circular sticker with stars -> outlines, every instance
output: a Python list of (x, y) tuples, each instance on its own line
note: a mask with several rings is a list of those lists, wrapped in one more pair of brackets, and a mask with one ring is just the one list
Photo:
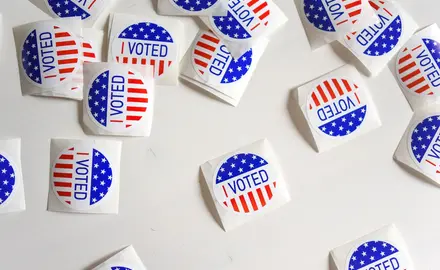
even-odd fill
[(360, 16), (362, 16), (362, 12), (365, 6), (366, 0), (331, 0), (333, 1), (325, 0), (304, 0), (304, 12), (307, 19), (316, 29), (327, 32), (335, 32), (346, 33), (352, 30), (354, 25), (358, 24)]
[(45, 0), (46, 4), (47, 4), (48, 8), (53, 15), (60, 18), (75, 17), (79, 17), (83, 20), (91, 19), (98, 16), (102, 11), (105, 7), (105, 4), (109, 2), (105, 0)]
[(347, 34), (344, 40), (348, 46), (357, 53), (375, 57), (384, 55), (392, 51), (399, 41), (403, 31), (403, 27), (400, 15), (395, 5), (391, 1), (371, 0), (369, 2), (371, 6), (375, 11), (379, 19), (377, 23), (368, 26), (362, 29)]
[(150, 65), (153, 69), (155, 79), (156, 78), (166, 74), (167, 69), (173, 65), (177, 65), (178, 57), (178, 48), (170, 32), (160, 25), (150, 22), (139, 22), (139, 23), (131, 25), (123, 30), (113, 41), (111, 50), (113, 57), (113, 59), (120, 63), (143, 65)]
[(192, 14), (211, 9), (216, 6), (216, 4), (220, 1), (218, 0), (169, 0), (172, 4), (174, 6), (181, 11), (185, 13)]
[(111, 266), (111, 270), (131, 270), (133, 269), (125, 266)]
[(427, 117), (422, 121), (416, 124), (409, 133), (408, 144), (410, 156), (421, 170), (428, 175), (436, 179), (440, 179), (440, 115), (434, 115)]
[(359, 129), (365, 119), (367, 112), (367, 100), (365, 91), (352, 81), (348, 79), (335, 77), (324, 79), (313, 88), (307, 99), (307, 113), (310, 124), (321, 133), (333, 137), (342, 137), (347, 136)]
[(403, 88), (410, 93), (420, 96), (440, 96), (440, 43), (433, 37), (429, 35), (425, 36), (416, 35), (409, 41), (406, 44), (399, 53), (396, 61), (396, 73), (400, 83)]
[(228, 14), (225, 16), (211, 16), (210, 19), (212, 27), (211, 27), (219, 37), (232, 41), (245, 41), (263, 35), (265, 31), (267, 31), (270, 21), (273, 16), (271, 16), (271, 3), (264, 0), (236, 0), (234, 1), (230, 1), (228, 5)]
[(113, 178), (113, 174), (111, 164), (107, 157), (92, 144), (88, 143), (80, 143), (61, 152), (53, 164), (51, 173), (52, 187), (54, 192), (60, 201), (67, 207), (78, 210), (86, 210), (98, 205), (104, 200), (111, 190)]
[(244, 76), (246, 75), (250, 68), (252, 63), (252, 49), (243, 54), (240, 58), (233, 59), (227, 47), (211, 32), (205, 31), (200, 34), (196, 39), (193, 51), (192, 58), (193, 66), (197, 74), (207, 83), (215, 85), (233, 83), (240, 80)]
[(11, 159), (7, 157), (5, 153), (0, 153), (0, 207), (7, 205), (13, 195), (16, 183), (16, 175), (17, 171), (15, 166)]
[(78, 71), (81, 65), (81, 42), (77, 39), (76, 35), (64, 27), (54, 22), (43, 21), (33, 24), (33, 28), (27, 36), (22, 46), (21, 59), (21, 66), (26, 78), (33, 84), (42, 88), (49, 88), (54, 87), (72, 78)]
[(214, 193), (217, 201), (225, 208), (236, 213), (252, 213), (260, 211), (265, 208), (276, 195), (277, 179), (277, 173), (267, 160), (257, 154), (249, 153), (238, 153), (222, 161), (214, 174)]
[(410, 261), (407, 257), (404, 252), (403, 252), (393, 245), (387, 242), (383, 241), (368, 241), (353, 250), (348, 257), (345, 270), (369, 270), (390, 269), (388, 270), (396, 269), (412, 269), (412, 265)]
[(149, 102), (152, 97), (153, 85), (146, 82), (140, 73), (132, 70), (123, 65), (113, 65), (112, 68), (104, 70), (98, 73), (88, 87), (87, 101), (86, 105), (90, 119), (98, 126), (110, 132), (122, 132), (136, 127), (146, 116), (151, 107)]

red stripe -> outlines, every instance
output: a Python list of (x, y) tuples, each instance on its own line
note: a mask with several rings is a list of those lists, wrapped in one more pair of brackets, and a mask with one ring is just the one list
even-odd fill
[(228, 194), (227, 194), (224, 184), (222, 187), (225, 195), (226, 197), (227, 198), (228, 198)]
[[(259, 16), (260, 20), (262, 20), (266, 18), (266, 17), (270, 15), (270, 10), (265, 11), (262, 15)], [(264, 24), (267, 25), (267, 22)]]
[(125, 53), (124, 52), (125, 42), (122, 42), (121, 51), (121, 55)]
[(262, 206), (265, 206), (266, 204), (266, 202), (261, 190), (261, 188), (258, 188), (257, 191), (258, 196)]
[(371, 1), (369, 1), (370, 6), (371, 6), (376, 10), (380, 9), (379, 8), (379, 6), (378, 5)]
[(128, 115), (126, 118), (126, 120), (133, 121), (138, 121), (143, 117), (141, 116), (134, 116)]
[(206, 53), (196, 49), (194, 52), (195, 54), (203, 57), (209, 60), (212, 58), (212, 55)]
[(127, 64), (128, 62), (128, 57), (123, 57), (123, 63)]
[(272, 200), (273, 195), (271, 190), (270, 185), (266, 185), (265, 188), (266, 191), (268, 195), (270, 201), (271, 198)]
[(127, 111), (143, 112), (147, 111), (146, 110), (146, 108), (144, 107), (138, 107), (132, 106), (128, 106), (127, 109)]
[(361, 9), (359, 9), (355, 11), (349, 13), (349, 17), (353, 17), (359, 15), (361, 13)]
[(72, 164), (56, 163), (55, 166), (55, 168), (64, 169), (73, 169), (73, 164)]
[(400, 71), (398, 71), (400, 74), (403, 73), (408, 70), (416, 66), (416, 63), (414, 62), (412, 62), (403, 67), (398, 70)]
[(153, 68), (153, 73), (155, 77), (156, 71), (155, 61), (156, 60), (152, 59), (150, 61), (150, 66), (154, 67)]
[(431, 88), (430, 87), (428, 84), (415, 91), (417, 93), (421, 93)]
[(419, 69), (416, 70), (407, 75), (403, 77), (402, 76), (402, 81), (405, 82), (417, 75), (419, 75), (421, 73)]
[(257, 211), (258, 210), (258, 206), (257, 205), (254, 197), (253, 192), (248, 192), (248, 195), (252, 205), (254, 211)]
[(55, 172), (53, 175), (54, 177), (59, 178), (72, 178), (73, 174), (72, 176), (72, 173), (63, 173)]
[(339, 83), (336, 79), (332, 79), (332, 81), (336, 87), (337, 90), (340, 96), (344, 95), (344, 93)]
[(391, 16), (393, 16), (393, 14), (385, 8), (384, 7), (385, 12), (386, 12)]
[(78, 152), (77, 155), (84, 155), (88, 156), (90, 154), (86, 152)]
[(60, 156), (60, 160), (61, 159), (73, 160), (74, 158), (74, 156), (72, 155), (66, 155), (64, 154)]
[(57, 32), (59, 33), (55, 33), (55, 38), (68, 37), (72, 36), (67, 32)]
[(347, 22), (349, 20), (347, 19), (342, 21), (338, 23), (336, 24), (339, 25), (340, 25)]
[(128, 88), (128, 93), (134, 93), (147, 94), (147, 93), (146, 89), (136, 88)]
[(329, 83), (327, 82), (329, 81), (325, 81), (324, 84), (327, 89), (329, 93), (333, 100), (334, 98), (335, 100), (336, 96), (331, 87)]
[(425, 161), (436, 167), (437, 165), (431, 161), (429, 160), (427, 160)]
[(78, 62), (78, 59), (74, 58), (70, 59), (66, 59), (58, 60), (58, 64), (60, 65), (67, 64), (73, 64)]
[(399, 64), (401, 64), (408, 60), (412, 58), (413, 57), (409, 54), (408, 54), (400, 59), (399, 60)]
[(132, 97), (128, 97), (127, 100), (129, 102), (135, 102), (144, 103), (148, 103), (148, 98), (144, 98)]
[(239, 212), (240, 212), (237, 204), (235, 198), (231, 199), (231, 201), (234, 211)]
[(348, 92), (351, 92), (352, 90), (352, 89), (348, 82), (344, 79), (342, 81), (344, 85)]
[(141, 61), (141, 65), (146, 65), (146, 63), (147, 59), (143, 58)]
[(159, 75), (163, 74), (164, 70), (164, 62), (162, 59), (159, 63)]
[(196, 64), (201, 66), (205, 68), (209, 65), (208, 64), (198, 59), (194, 59), (194, 60)]
[(358, 102), (358, 104), (362, 104), (360, 102), (360, 100), (358, 96), (357, 93), (354, 93), (356, 98)]
[(121, 120), (110, 120), (110, 122), (122, 123), (125, 121)]
[(72, 187), (72, 183), (70, 182), (54, 182), (54, 186), (57, 187), (65, 187), (70, 188)]
[(57, 55), (59, 56), (68, 55), (74, 55), (78, 54), (78, 50), (76, 49), (72, 49), (74, 50), (69, 50), (57, 51)]
[(420, 78), (407, 85), (410, 89), (419, 84), (425, 81), (425, 78), (424, 77), (420, 77)]
[(196, 45), (211, 51), (214, 52), (216, 48), (207, 44), (203, 42), (199, 41)]
[(45, 76), (45, 78), (53, 78), (57, 76), (58, 75), (48, 75), (50, 76)]
[(84, 52), (83, 54), (85, 57), (92, 58), (96, 58), (96, 55), (93, 53), (88, 52)]
[(132, 58), (132, 64), (137, 64), (137, 58)]
[(84, 49), (85, 48), (92, 49), (92, 48), (91, 44), (87, 43), (83, 43), (82, 45)]
[(59, 72), (60, 74), (71, 73), (74, 71), (74, 68), (66, 68), (64, 69), (59, 69)]
[(420, 45), (416, 47), (411, 50), (414, 51), (420, 48), (421, 47), (423, 46), (421, 45)]
[(96, 0), (92, 0), (94, 1), (89, 5), (88, 9), (90, 10), (94, 4), (95, 4)]
[(313, 91), (312, 96), (312, 98), (316, 106), (319, 106), (320, 104), (320, 103), (317, 97), (316, 96), (316, 95)]
[(250, 7), (259, 1), (257, 0), (252, 0), (250, 1), (246, 4)]
[(71, 197), (71, 192), (61, 191), (57, 191), (58, 195), (64, 197)]
[(321, 86), (319, 84), (317, 88), (317, 89), (322, 99), (323, 99), (324, 103), (327, 103), (328, 101), (328, 100)]
[(133, 79), (129, 78), (128, 81), (129, 84), (143, 84), (143, 81), (140, 79)]
[(56, 47), (71, 46), (77, 45), (76, 44), (76, 42), (72, 40), (70, 41), (56, 42)]
[(346, 9), (349, 9), (355, 6), (361, 5), (362, 1), (360, 0), (353, 2), (346, 5), (345, 4)]
[(268, 5), (267, 2), (264, 2), (252, 11), (254, 11), (254, 13), (258, 13), (260, 11)]
[(243, 195), (242, 195), (240, 196), (239, 197), (240, 201), (243, 207), (245, 213), (248, 213), (249, 212), (249, 208), (248, 207), (245, 199)]
[(217, 44), (219, 43), (219, 39), (216, 38), (205, 34), (203, 34), (201, 38), (205, 39)]

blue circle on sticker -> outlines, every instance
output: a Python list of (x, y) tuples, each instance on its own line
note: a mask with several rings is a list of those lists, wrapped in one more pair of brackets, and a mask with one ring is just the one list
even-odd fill
[(82, 20), (89, 18), (91, 16), (90, 11), (96, 3), (96, 0), (89, 0), (91, 1), (85, 0), (84, 1), (78, 0), (47, 0), (48, 5), (53, 12), (60, 18), (73, 17), (81, 17)]
[(348, 79), (335, 77), (326, 79), (312, 89), (307, 101), (307, 106), (308, 116), (310, 124), (325, 134), (334, 137), (342, 137), (347, 136), (358, 130), (364, 121), (367, 114), (367, 99), (363, 90), (355, 83)]
[(141, 66), (150, 65), (153, 69), (154, 77), (159, 77), (166, 73), (166, 72), (177, 59), (178, 52), (177, 47), (170, 32), (162, 26), (151, 22), (140, 22), (129, 26), (122, 31), (113, 42), (112, 49), (112, 53), (114, 58), (117, 62), (126, 64), (143, 65)]
[(10, 197), (13, 192), (15, 185), (15, 180), (16, 178), (14, 168), (12, 164), (5, 156), (0, 154), (0, 206), (6, 202)]
[(52, 181), (53, 189), (58, 198), (68, 207), (79, 210), (86, 209), (96, 205), (102, 201), (109, 192), (112, 185), (114, 174), (110, 162), (104, 154), (89, 144), (79, 144), (62, 152), (55, 161), (52, 170)]
[(398, 257), (399, 250), (395, 247), (387, 242), (381, 241), (369, 241), (359, 246), (353, 253), (350, 258), (349, 263), (347, 270), (382, 269), (402, 269), (406, 266), (406, 262), (405, 258)]
[(370, 25), (366, 28), (348, 34), (346, 38), (350, 40), (354, 39), (357, 44), (363, 48), (366, 47), (362, 53), (369, 56), (382, 56), (392, 51), (398, 43), (403, 31), (403, 27), (401, 17), (398, 12), (393, 3), (385, 1), (372, 0), (368, 2), (375, 11), (379, 19), (378, 23)]
[(430, 38), (412, 38), (399, 53), (397, 61), (396, 72), (401, 83), (408, 92), (421, 96), (435, 96), (439, 95), (440, 77), (432, 75), (434, 74), (440, 74), (440, 43), (437, 41)]
[(253, 53), (251, 49), (238, 58), (234, 59), (227, 48), (218, 37), (217, 37), (211, 32), (206, 31), (200, 34), (195, 43), (193, 54), (193, 65), (198, 75), (205, 81), (214, 84), (230, 84), (238, 81), (247, 74), (252, 64)]
[(112, 132), (116, 132), (128, 130), (140, 122), (148, 113), (150, 91), (147, 86), (142, 76), (137, 72), (131, 71), (124, 66), (119, 66), (103, 72), (96, 76), (89, 87), (88, 96), (88, 112), (93, 122), (100, 127)]
[(304, 0), (304, 13), (309, 22), (314, 25), (315, 28), (326, 32), (349, 31), (353, 25), (357, 23), (359, 17), (362, 13), (362, 1), (356, 0)]
[(234, 0), (228, 2), (228, 12), (227, 16), (213, 16), (211, 19), (216, 29), (225, 36), (233, 40), (244, 40), (252, 38), (265, 31), (269, 23), (270, 15), (271, 15), (269, 3), (265, 0)]
[(112, 265), (111, 270), (133, 270), (131, 268), (120, 266), (113, 266)]
[(197, 12), (209, 9), (210, 8), (218, 2), (218, 0), (169, 0), (172, 2), (176, 5), (184, 10), (191, 12)]
[(277, 185), (277, 180), (273, 169), (267, 160), (257, 154), (249, 153), (240, 153), (229, 157), (221, 163), (215, 174), (214, 185), (214, 193), (217, 200), (222, 206), (229, 210), (239, 213), (251, 213), (260, 211), (267, 206), (274, 197)]
[(411, 155), (414, 161), (424, 172), (433, 176), (440, 177), (440, 142), (440, 115), (433, 115), (426, 118), (422, 121), (416, 125), (416, 126), (410, 133), (409, 143), (410, 151)]

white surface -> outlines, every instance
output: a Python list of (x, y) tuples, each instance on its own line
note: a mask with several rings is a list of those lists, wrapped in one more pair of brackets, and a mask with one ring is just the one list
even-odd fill
[[(49, 138), (54, 137), (85, 138), (80, 123), (80, 105), (74, 101), (21, 96), (15, 52), (10, 27), (48, 17), (25, 0), (3, 1), (0, 5), (7, 27), (1, 61), (0, 135), (22, 136), (22, 150), (27, 209), (24, 213), (0, 216), (0, 249), (1, 269), (17, 269), (72, 270), (92, 268), (125, 245), (133, 244), (148, 269), (155, 270), (187, 269), (192, 270), (256, 270), (279, 269), (327, 270), (329, 250), (394, 221), (407, 242), (417, 269), (435, 270), (440, 268), (438, 257), (440, 250), (440, 189), (414, 177), (398, 166), (392, 159), (394, 151), (410, 119), (412, 112), (391, 72), (387, 70), (368, 82), (383, 122), (380, 129), (326, 153), (317, 154), (303, 138), (293, 122), (288, 109), (291, 89), (345, 63), (327, 46), (312, 54), (292, 0), (276, 0), (290, 20), (269, 45), (238, 108), (234, 108), (193, 89), (183, 86), (158, 88), (152, 137), (144, 139), (124, 139), (121, 184), (120, 212), (118, 216), (75, 215), (46, 212), (49, 183)], [(264, 137), (270, 140), (280, 160), (292, 197), (292, 202), (273, 213), (228, 233), (222, 230), (207, 207), (201, 191), (199, 166), (206, 161)], [(438, 14), (440, 2), (436, 0), (400, 0), (421, 26), (440, 22)], [(116, 7), (118, 11), (145, 15), (151, 8), (150, 0), (122, 0)], [(189, 18), (184, 22), (194, 36), (197, 30)], [(341, 52), (341, 46), (335, 46)]]

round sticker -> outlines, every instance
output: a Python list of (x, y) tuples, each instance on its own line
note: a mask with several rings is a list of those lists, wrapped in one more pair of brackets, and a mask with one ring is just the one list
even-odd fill
[(426, 118), (415, 126), (411, 131), (408, 138), (410, 155), (415, 163), (416, 163), (421, 170), (427, 174), (440, 179), (440, 142), (440, 115), (434, 115)]
[(34, 84), (43, 88), (50, 88), (55, 86), (70, 78), (77, 72), (81, 64), (81, 44), (73, 33), (63, 27), (51, 22), (37, 22), (33, 30), (29, 33), (22, 46), (22, 67), (28, 79)]
[(5, 205), (9, 201), (8, 200), (12, 195), (15, 187), (16, 171), (14, 164), (3, 154), (0, 154), (0, 207)]
[(171, 3), (177, 8), (182, 11), (186, 13), (194, 13), (207, 10), (213, 7), (218, 1), (219, 0), (170, 0)]
[(351, 252), (347, 263), (346, 270), (372, 270), (387, 269), (391, 270), (404, 269), (411, 269), (411, 265), (404, 253), (394, 246), (384, 241), (370, 241), (366, 242), (355, 249)]
[(240, 80), (245, 75), (246, 75), (252, 64), (252, 48), (239, 58), (233, 59), (227, 47), (211, 32), (203, 32), (196, 40), (192, 56), (194, 69), (199, 76), (206, 82), (216, 85), (233, 83)]
[(120, 266), (113, 266), (112, 265), (111, 270), (133, 270), (131, 268)]
[(224, 160), (216, 171), (214, 181), (214, 193), (217, 200), (222, 206), (229, 210), (239, 213), (250, 213), (257, 212), (266, 207), (273, 198), (276, 188), (277, 181), (276, 176), (277, 175), (272, 166), (264, 158), (252, 153), (239, 153)]
[(56, 195), (62, 203), (72, 209), (83, 210), (89, 209), (97, 205), (109, 194), (113, 179), (113, 174), (110, 162), (106, 156), (91, 144), (83, 143), (62, 151), (54, 162), (52, 169), (52, 186)]
[(410, 40), (400, 52), (397, 59), (396, 71), (401, 84), (408, 92), (421, 96), (429, 95), (434, 96), (440, 95), (439, 91), (440, 85), (440, 45), (437, 41), (430, 38), (420, 37), (415, 37)]
[(265, 0), (236, 0), (232, 1), (229, 1), (228, 8), (228, 12), (227, 16), (214, 16), (210, 17), (212, 28), (219, 36), (224, 38), (227, 40), (231, 40), (235, 41), (246, 40), (262, 35), (263, 32), (266, 31), (271, 17), (270, 4)]
[(148, 87), (140, 73), (130, 70), (124, 66), (118, 66), (99, 73), (94, 79), (89, 86), (87, 108), (90, 117), (95, 124), (104, 129), (111, 132), (118, 132), (125, 131), (137, 125), (147, 115), (150, 95)]
[(304, 0), (304, 9), (305, 15), (309, 22), (314, 25), (318, 29), (327, 32), (337, 32), (346, 33), (350, 31), (357, 22), (362, 13), (363, 5), (366, 0), (331, 0), (333, 1), (325, 0)]
[(112, 46), (112, 51), (113, 57), (117, 62), (122, 63), (145, 65), (150, 65), (153, 67), (154, 77), (161, 77), (166, 71), (177, 59), (177, 46), (169, 32), (163, 27), (157, 24), (148, 22), (141, 22), (132, 25), (123, 30), (114, 40)]
[(366, 93), (353, 82), (351, 80), (343, 78), (330, 78), (324, 80), (316, 86), (308, 97), (307, 102), (308, 118), (311, 124), (314, 128), (327, 135), (334, 137), (348, 136), (358, 129), (363, 122), (367, 112), (367, 102)]
[(359, 52), (369, 56), (381, 56), (390, 52), (396, 45), (398, 43), (403, 31), (401, 17), (398, 12), (398, 10), (392, 2), (377, 0), (370, 0), (369, 2), (371, 6), (375, 11), (379, 19), (378, 23), (370, 25), (362, 30), (353, 32), (346, 35), (346, 41), (355, 44), (352, 46), (359, 48)]
[(105, 0), (45, 0), (46, 3), (50, 11), (56, 16), (61, 18), (72, 17), (79, 17), (83, 20), (90, 18), (91, 16), (98, 15), (99, 12), (103, 10), (106, 2)]

